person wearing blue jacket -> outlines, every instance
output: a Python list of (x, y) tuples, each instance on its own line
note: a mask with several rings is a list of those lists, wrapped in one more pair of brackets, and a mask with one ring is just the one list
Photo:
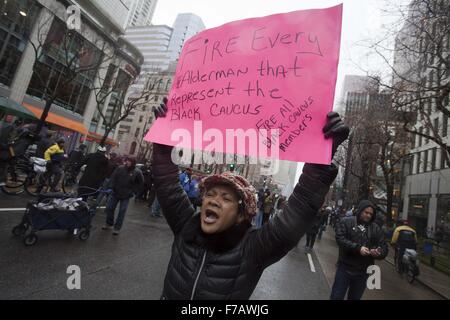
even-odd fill
[(199, 187), (199, 181), (197, 177), (198, 176), (193, 175), (188, 185), (188, 190), (186, 191), (189, 198), (189, 199), (194, 207), (195, 211), (196, 210), (199, 203), (199, 198), (200, 194)]

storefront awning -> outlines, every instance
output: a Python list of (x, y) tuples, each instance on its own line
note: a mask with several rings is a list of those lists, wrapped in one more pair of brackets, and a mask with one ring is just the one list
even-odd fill
[(34, 113), (33, 113), (23, 106), (16, 102), (12, 100), (5, 97), (0, 97), (0, 112), (10, 115), (19, 117), (24, 118), (32, 119), (36, 120), (37, 118)]
[[(47, 122), (78, 132), (84, 135), (88, 134), (87, 128), (81, 123), (71, 119), (66, 118), (66, 117), (55, 114), (56, 113), (49, 112), (48, 117), (47, 115), (46, 122)], [(41, 117), (43, 110), (27, 103), (23, 103), (23, 106), (33, 113), (37, 118)]]
[[(89, 141), (94, 141), (98, 143), (100, 143), (103, 137), (103, 136), (96, 133), (90, 132), (88, 132), (86, 140)], [(108, 138), (107, 138), (105, 142), (106, 144), (114, 146), (118, 146), (118, 142), (115, 141), (115, 140)]]

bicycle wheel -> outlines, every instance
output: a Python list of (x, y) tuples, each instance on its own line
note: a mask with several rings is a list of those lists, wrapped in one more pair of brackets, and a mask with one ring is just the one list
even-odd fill
[(411, 264), (410, 263), (407, 274), (406, 275), (407, 280), (409, 283), (413, 283), (414, 279), (415, 281), (416, 273), (415, 266)]
[(5, 184), (2, 188), (3, 192), (9, 195), (16, 195), (20, 194), (24, 192), (24, 185), (27, 177), (27, 173), (24, 169), (20, 168), (14, 168), (12, 169), (8, 169), (7, 172), (7, 177), (5, 183)]
[(77, 190), (78, 186), (78, 185), (71, 176), (70, 174), (64, 173), (62, 178), (61, 181), (61, 187), (64, 193), (73, 193)]
[(399, 264), (399, 260), (396, 256), (394, 259), (394, 263), (395, 269), (398, 273), (401, 273), (401, 269)]
[(25, 182), (25, 190), (29, 195), (34, 196), (38, 196), (40, 192), (41, 193), (45, 193), (49, 191), (47, 180), (44, 186), (39, 191), (39, 187), (38, 182), (41, 178), (41, 176), (45, 173), (39, 173), (33, 177), (29, 177)]

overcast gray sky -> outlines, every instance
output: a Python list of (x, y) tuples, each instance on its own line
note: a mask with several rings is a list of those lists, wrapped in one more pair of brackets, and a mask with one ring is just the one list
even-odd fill
[(207, 28), (215, 27), (231, 21), (299, 10), (330, 7), (342, 3), (344, 4), (340, 60), (336, 96), (338, 100), (343, 79), (346, 74), (364, 74), (357, 65), (366, 65), (365, 57), (367, 52), (359, 46), (355, 46), (355, 43), (368, 38), (372, 38), (378, 35), (382, 25), (385, 21), (380, 11), (381, 0), (376, 0), (253, 0), (159, 0), (153, 19), (153, 24), (161, 24), (172, 25), (178, 13), (191, 12), (201, 17)]

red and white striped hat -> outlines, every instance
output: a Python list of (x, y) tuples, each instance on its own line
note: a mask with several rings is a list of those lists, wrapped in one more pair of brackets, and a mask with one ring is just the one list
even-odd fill
[(235, 190), (239, 197), (243, 202), (244, 208), (244, 212), (245, 216), (249, 219), (256, 215), (257, 209), (256, 191), (254, 187), (243, 177), (239, 175), (235, 174), (231, 172), (223, 172), (225, 173), (212, 175), (202, 179), (199, 185), (200, 190), (202, 193), (206, 190), (210, 189), (216, 185), (227, 185), (231, 187)]

